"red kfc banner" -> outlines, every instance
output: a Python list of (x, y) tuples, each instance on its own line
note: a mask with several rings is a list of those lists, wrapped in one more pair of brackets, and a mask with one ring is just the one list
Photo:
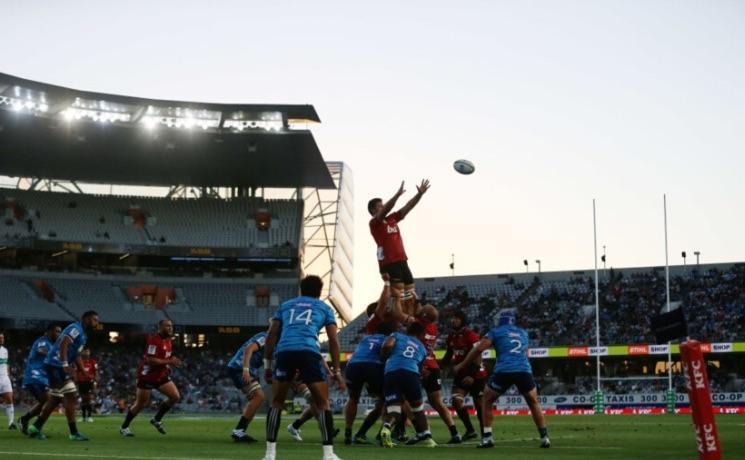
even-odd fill
[(722, 460), (721, 449), (715, 421), (706, 369), (706, 362), (703, 356), (702, 344), (694, 340), (682, 343), (680, 347), (682, 358), (687, 390), (688, 391), (698, 450), (698, 460)]

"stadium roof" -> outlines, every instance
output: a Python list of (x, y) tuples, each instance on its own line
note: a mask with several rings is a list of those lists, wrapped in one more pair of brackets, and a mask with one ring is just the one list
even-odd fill
[(0, 73), (0, 175), (100, 183), (162, 186), (181, 185), (215, 187), (303, 187), (334, 188), (334, 183), (311, 132), (304, 128), (307, 123), (320, 121), (312, 105), (220, 104), (157, 100), (82, 91), (32, 81)]

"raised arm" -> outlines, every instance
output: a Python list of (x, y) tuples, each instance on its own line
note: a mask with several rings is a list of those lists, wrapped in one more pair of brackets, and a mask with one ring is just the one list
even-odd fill
[(418, 203), (423, 195), (425, 194), (430, 187), (429, 180), (425, 179), (421, 183), (417, 188), (417, 194), (412, 198), (398, 211), (401, 215), (401, 218), (405, 217)]
[(391, 336), (386, 339), (381, 348), (381, 349), (380, 353), (383, 360), (387, 360), (390, 353), (396, 343), (396, 341), (395, 337)]
[(461, 363), (454, 367), (454, 372), (457, 374), (469, 364), (476, 361), (480, 357), (483, 352), (492, 346), (492, 340), (486, 337), (484, 337), (472, 348)]
[(391, 212), (397, 201), (399, 197), (405, 193), (403, 180), (399, 188), (392, 198), (385, 202), (380, 210), (374, 217), (375, 220), (381, 221)]

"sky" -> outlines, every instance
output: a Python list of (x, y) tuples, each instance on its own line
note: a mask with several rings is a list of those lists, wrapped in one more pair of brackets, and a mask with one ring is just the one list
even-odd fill
[[(609, 267), (664, 265), (663, 194), (667, 194), (670, 262), (678, 265), (681, 251), (701, 251), (701, 262), (745, 261), (745, 179), (745, 1), (630, 0), (622, 1), (450, 1), (364, 2), (142, 1), (110, 2), (3, 0), (0, 40), (3, 45), (1, 72), (79, 89), (154, 98), (216, 102), (314, 104), (323, 122), (312, 128), (325, 159), (345, 161), (355, 173), (355, 305), (358, 312), (379, 292), (375, 246), (368, 232), (366, 202), (373, 196), (388, 198), (405, 179), (408, 199), (420, 179), (429, 178), (433, 187), (401, 226), (412, 269), (416, 277), (448, 275), (451, 253), (456, 257), (456, 274), (521, 272), (526, 258), (532, 272), (540, 258), (544, 272), (593, 267), (592, 199), (597, 200), (598, 244), (606, 247)], [(477, 171), (469, 177), (454, 173), (451, 163), (460, 157), (473, 161)]]

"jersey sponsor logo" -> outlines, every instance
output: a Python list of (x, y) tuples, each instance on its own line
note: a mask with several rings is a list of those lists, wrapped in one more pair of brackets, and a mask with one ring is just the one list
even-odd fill
[(147, 354), (152, 355), (156, 354), (157, 350), (157, 346), (155, 345), (149, 345), (148, 347)]
[(80, 332), (77, 328), (72, 328), (68, 333), (68, 334), (72, 339), (76, 339), (79, 336)]
[(628, 354), (631, 355), (648, 355), (649, 353), (649, 345), (629, 345), (628, 348)]
[(388, 234), (394, 234), (399, 232), (398, 228), (397, 226), (393, 226), (387, 225), (386, 229)]

